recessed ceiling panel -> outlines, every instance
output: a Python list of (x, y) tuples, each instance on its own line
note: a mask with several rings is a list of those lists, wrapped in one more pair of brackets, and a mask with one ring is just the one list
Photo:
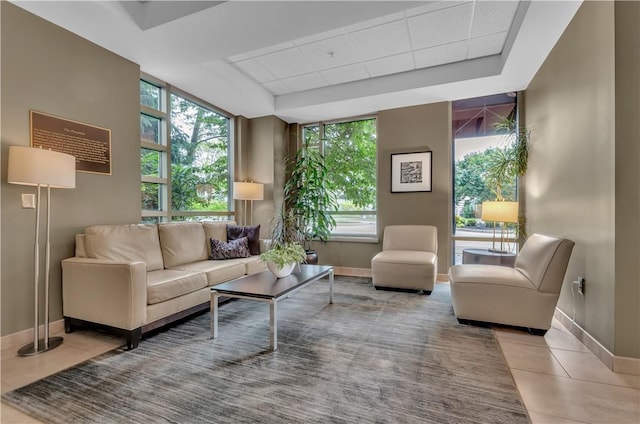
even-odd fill
[(471, 38), (474, 38), (495, 33), (508, 31), (515, 15), (518, 5), (518, 1), (506, 1), (477, 1), (475, 7), (474, 16), (471, 34)]
[(463, 41), (420, 50), (414, 52), (416, 68), (423, 68), (461, 61), (467, 59), (467, 53), (468, 43)]
[(333, 68), (341, 67), (346, 65), (355, 63), (357, 60), (346, 35), (335, 37), (299, 46), (299, 50), (304, 54), (316, 70), (323, 70)]
[(312, 72), (315, 70), (311, 64), (301, 52), (296, 48), (291, 48), (262, 56), (256, 57), (256, 60), (264, 67), (278, 78), (285, 78)]
[(401, 20), (365, 29), (355, 32), (349, 34), (349, 37), (360, 60), (364, 61), (399, 54), (409, 51), (411, 47), (405, 23)]
[(325, 79), (318, 73), (314, 73), (316, 72), (283, 79), (282, 82), (296, 92), (299, 91), (303, 91), (325, 86), (329, 85)]
[(363, 64), (359, 63), (342, 67), (325, 70), (320, 72), (323, 77), (331, 84), (333, 85), (370, 78)]
[(235, 62), (234, 65), (241, 69), (243, 72), (252, 78), (261, 83), (267, 82), (276, 79), (273, 75), (263, 67), (260, 63), (253, 59), (241, 61), (239, 62)]
[(492, 34), (487, 36), (471, 39), (469, 45), (469, 59), (497, 54), (501, 54), (507, 35), (507, 31), (502, 33)]
[(415, 69), (415, 66), (412, 53), (408, 52), (402, 54), (373, 60), (365, 62), (365, 66), (370, 76), (373, 77), (398, 73)]
[(468, 38), (471, 22), (473, 7), (473, 3), (467, 3), (461, 5), (409, 18), (408, 22), (412, 43), (413, 49), (422, 49), (464, 40)]
[(264, 83), (263, 86), (268, 90), (275, 95), (281, 95), (291, 93), (293, 92), (289, 87), (279, 80), (274, 80), (276, 81), (272, 81)]

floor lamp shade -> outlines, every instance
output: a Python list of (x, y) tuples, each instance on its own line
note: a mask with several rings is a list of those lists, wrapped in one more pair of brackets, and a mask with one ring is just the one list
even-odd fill
[(9, 151), (8, 178), (8, 182), (13, 184), (37, 186), (37, 185), (46, 186), (53, 188), (75, 188), (76, 166), (76, 161), (74, 156), (63, 153), (38, 148), (19, 146), (10, 146)]
[[(49, 337), (49, 291), (50, 257), (50, 220), (51, 188), (75, 188), (76, 178), (76, 161), (74, 156), (49, 150), (38, 148), (19, 146), (10, 146), (9, 152), (7, 182), (13, 184), (33, 186), (37, 187), (34, 252), (34, 328), (33, 343), (24, 346), (17, 351), (19, 355), (27, 356), (41, 353), (59, 346), (62, 342), (62, 337)], [(40, 287), (40, 249), (39, 244), (40, 222), (40, 189), (43, 185), (47, 190), (45, 264), (44, 277), (44, 305), (43, 317), (44, 335), (42, 340), (39, 335), (40, 317), (39, 297)]]
[[(247, 226), (247, 201), (251, 201), (251, 208), (253, 208), (253, 200), (263, 200), (264, 196), (264, 185), (260, 183), (250, 182), (233, 182), (233, 198), (236, 200), (244, 200), (244, 220), (243, 224)], [(252, 212), (251, 214), (251, 225), (252, 223)]]

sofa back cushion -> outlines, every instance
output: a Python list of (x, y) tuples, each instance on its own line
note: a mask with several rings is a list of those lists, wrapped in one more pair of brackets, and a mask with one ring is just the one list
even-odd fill
[(198, 222), (179, 222), (175, 223), (162, 223), (158, 224), (158, 230), (165, 267), (170, 268), (179, 265), (208, 259), (208, 255), (205, 234), (202, 223)]
[(163, 269), (163, 259), (156, 225), (138, 224), (130, 225), (102, 225), (92, 226), (85, 229), (84, 245), (86, 256), (90, 258), (120, 261), (136, 261), (145, 262), (147, 271)]
[(205, 244), (207, 251), (208, 256), (212, 255), (211, 248), (210, 239), (218, 240), (224, 242), (228, 242), (227, 235), (227, 224), (232, 225), (237, 224), (233, 221), (202, 221), (203, 226), (205, 234)]
[(388, 250), (397, 250), (426, 251), (437, 255), (437, 227), (429, 225), (389, 225), (385, 227), (383, 237), (383, 251)]

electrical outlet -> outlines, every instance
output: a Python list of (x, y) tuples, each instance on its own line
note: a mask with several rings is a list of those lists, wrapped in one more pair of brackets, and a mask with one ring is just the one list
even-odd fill
[(21, 197), (22, 207), (22, 208), (27, 209), (35, 209), (36, 205), (35, 204), (35, 196), (34, 194), (22, 193)]
[(577, 279), (578, 293), (584, 295), (585, 287), (585, 279), (582, 277), (578, 277)]

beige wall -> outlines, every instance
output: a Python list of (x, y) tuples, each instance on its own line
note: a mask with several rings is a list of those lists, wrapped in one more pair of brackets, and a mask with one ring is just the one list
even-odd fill
[(284, 160), (287, 154), (288, 126), (285, 122), (274, 116), (269, 116), (249, 120), (249, 137), (242, 142), (248, 147), (246, 178), (252, 178), (255, 182), (264, 183), (264, 201), (254, 201), (253, 224), (261, 224), (261, 237), (266, 238), (269, 234), (269, 227), (275, 208), (281, 205), (283, 196), (282, 190), (284, 183)]
[[(112, 129), (112, 176), (77, 173), (76, 190), (52, 190), (51, 247), (51, 321), (62, 318), (60, 260), (73, 255), (75, 233), (92, 224), (125, 223), (140, 222), (139, 98), (138, 94), (139, 66), (3, 1), (1, 5), (1, 69), (2, 77), (1, 122), (2, 167), (1, 214), (2, 236), (1, 297), (2, 336), (33, 327), (33, 253), (35, 210), (20, 208), (20, 193), (35, 193), (35, 188), (6, 183), (8, 149), (10, 145), (29, 145), (29, 109)], [(45, 248), (43, 232), (41, 247)]]
[[(615, 355), (639, 357), (638, 280), (638, 155), (637, 118), (640, 112), (637, 101), (638, 80), (637, 35), (638, 15), (627, 24), (630, 34), (616, 30), (613, 2), (585, 2), (527, 89), (526, 98), (526, 124), (532, 133), (529, 169), (526, 176), (526, 196), (528, 231), (550, 233), (568, 237), (576, 242), (558, 306), (571, 317), (574, 306), (570, 282), (580, 276), (586, 277), (586, 289), (584, 297), (575, 292), (575, 321)], [(616, 72), (616, 60), (627, 53), (635, 30), (635, 66)], [(635, 95), (622, 94), (635, 89)], [(625, 175), (625, 181), (615, 181)]]
[[(378, 166), (377, 185), (378, 232), (381, 241), (384, 226), (395, 224), (429, 224), (438, 226), (438, 272), (446, 274), (449, 266), (451, 247), (451, 108), (449, 103), (432, 104), (381, 111), (377, 115)], [(391, 193), (390, 186), (391, 164), (391, 154), (424, 151), (431, 150), (433, 154), (432, 192), (398, 193)], [(314, 247), (318, 249), (320, 262), (346, 267), (369, 268), (371, 259), (381, 248), (381, 243), (362, 243), (328, 242), (324, 246), (316, 243)]]
[(615, 233), (616, 256), (615, 263), (616, 276), (615, 303), (615, 353), (621, 356), (640, 357), (640, 224), (638, 219), (640, 215), (640, 2), (616, 1), (615, 6), (615, 99), (616, 116), (615, 121), (616, 143), (615, 147), (616, 179), (615, 190), (616, 194), (615, 213), (616, 228)]

